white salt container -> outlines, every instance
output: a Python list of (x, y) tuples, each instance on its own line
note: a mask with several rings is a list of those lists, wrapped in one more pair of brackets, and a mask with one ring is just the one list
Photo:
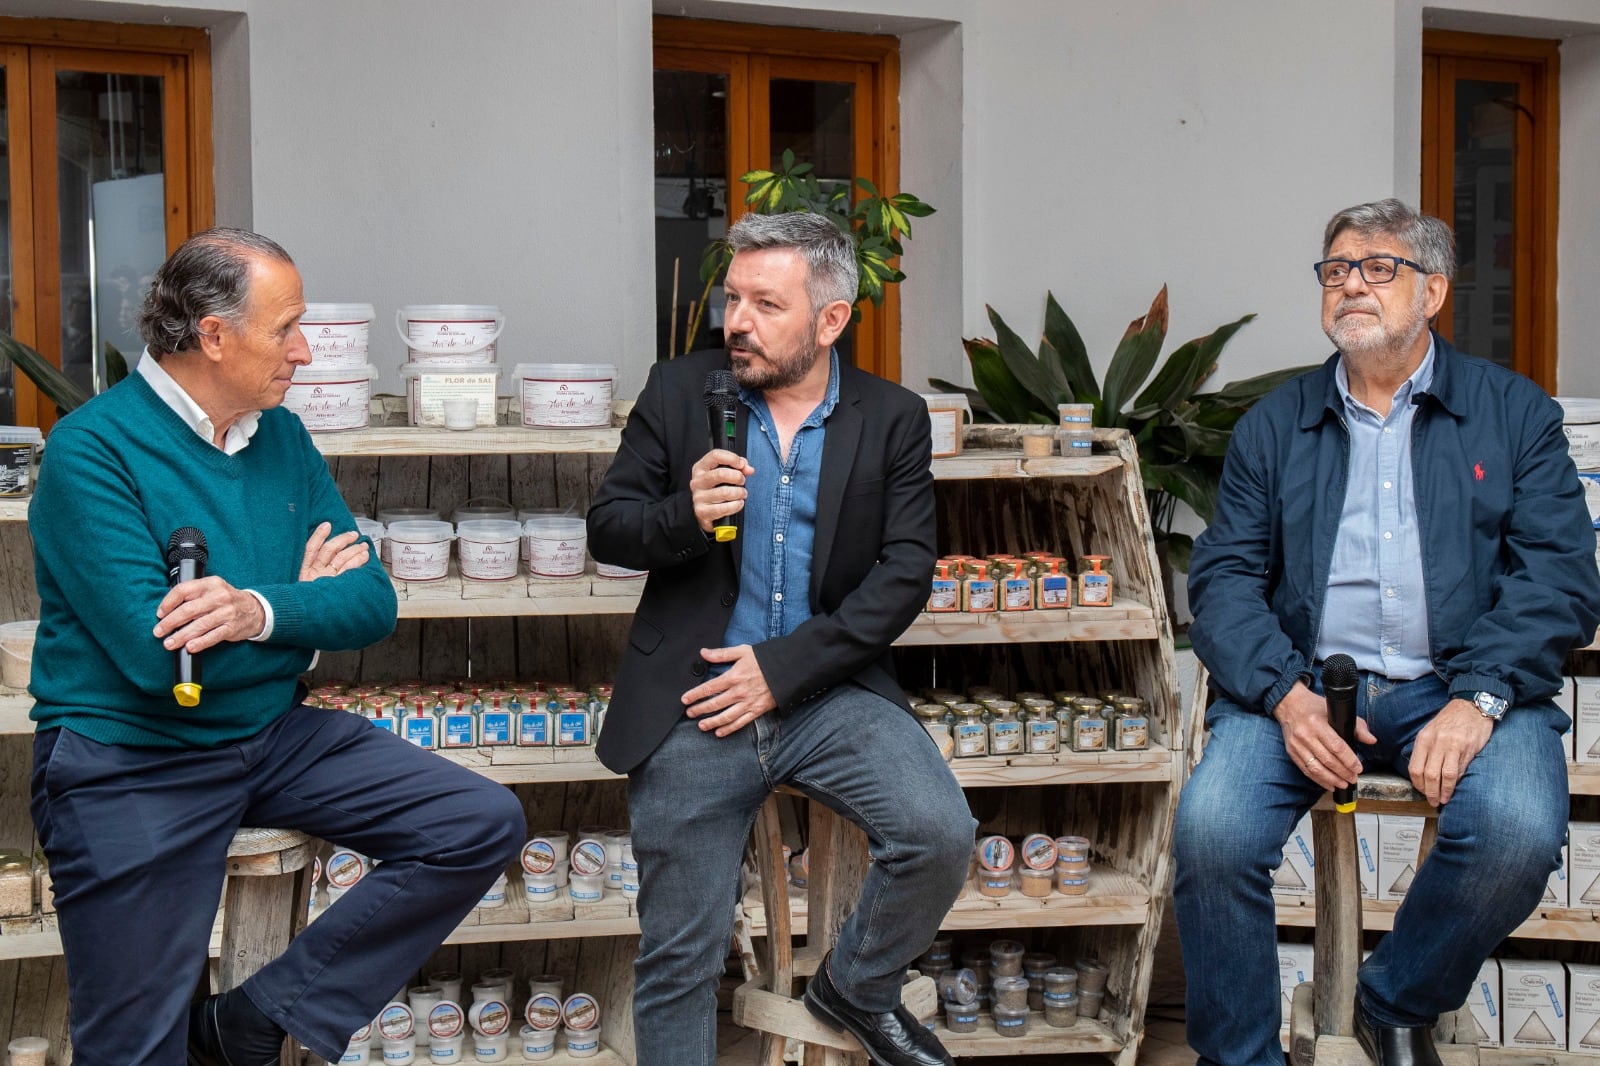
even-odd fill
[(368, 428), (370, 421), (371, 383), (376, 376), (376, 368), (369, 363), (350, 367), (341, 366), (325, 367), (316, 364), (296, 368), (282, 405), (297, 415), (310, 432), (342, 431)]
[(308, 303), (300, 321), (300, 330), (310, 349), (313, 366), (319, 368), (350, 368), (363, 366), (369, 362), (370, 326), (376, 314), (373, 305), (366, 303)]
[(423, 581), (443, 579), (447, 574), (451, 542), (454, 538), (454, 528), (449, 522), (422, 520), (390, 522), (386, 529), (386, 542), (390, 556), (391, 571), (394, 577), (404, 580)]
[(456, 528), (458, 558), (462, 576), (476, 580), (508, 580), (517, 576), (522, 525), (514, 520), (480, 519), (461, 521)]
[(598, 1053), (600, 1042), (599, 1029), (576, 1030), (569, 1026), (563, 1026), (567, 1054), (574, 1058), (582, 1058), (594, 1056)]
[(584, 574), (586, 543), (586, 524), (584, 519), (577, 517), (530, 518), (522, 525), (530, 574), (543, 577), (575, 577)]
[(0, 681), (11, 688), (27, 688), (31, 677), (31, 663), (38, 624), (37, 619), (0, 624)]
[(618, 579), (634, 579), (647, 576), (647, 571), (631, 569), (613, 564), (596, 562), (596, 575), (603, 578)]
[(438, 305), (407, 305), (397, 311), (396, 322), (401, 338), (409, 350), (411, 362), (432, 367), (477, 366), (494, 363), (496, 358), (495, 342), (504, 328), (505, 320), (498, 307), (491, 305), (442, 304)]
[(554, 1029), (537, 1029), (530, 1025), (523, 1025), (519, 1034), (522, 1046), (522, 1053), (525, 1061), (542, 1061), (554, 1057), (556, 1034)]
[(1563, 411), (1563, 430), (1568, 440), (1569, 453), (1579, 471), (1600, 471), (1600, 399), (1573, 397), (1555, 397)]
[(608, 364), (541, 363), (522, 363), (516, 365), (514, 372), (521, 404), (523, 426), (533, 428), (605, 427), (610, 425), (611, 405), (617, 366)]
[(358, 532), (370, 539), (380, 558), (384, 557), (385, 526), (383, 522), (367, 518), (356, 518), (355, 520)]
[[(440, 520), (440, 513), (437, 509), (427, 508), (394, 507), (378, 510), (376, 519), (386, 526), (399, 521), (426, 520)], [(387, 539), (380, 548), (380, 560), (386, 564), (392, 563)]]
[(439, 366), (412, 362), (401, 365), (398, 372), (405, 383), (409, 422), (413, 426), (444, 427), (444, 400), (470, 397), (477, 401), (477, 425), (491, 427), (496, 424), (496, 401), (500, 368), (492, 365), (470, 366)]

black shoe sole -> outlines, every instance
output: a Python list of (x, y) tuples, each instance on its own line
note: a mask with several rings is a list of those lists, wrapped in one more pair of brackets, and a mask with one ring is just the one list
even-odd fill
[(872, 1051), (847, 1023), (812, 996), (808, 987), (806, 992), (802, 994), (802, 1002), (807, 1011), (817, 1020), (829, 1028), (837, 1032), (848, 1032), (856, 1039), (862, 1051), (875, 1066), (892, 1066)]

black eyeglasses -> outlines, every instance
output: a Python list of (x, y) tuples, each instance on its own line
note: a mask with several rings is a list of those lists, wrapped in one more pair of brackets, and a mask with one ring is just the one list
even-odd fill
[(1429, 273), (1418, 263), (1400, 256), (1370, 256), (1359, 260), (1341, 259), (1327, 259), (1314, 264), (1313, 269), (1322, 287), (1338, 287), (1345, 283), (1353, 269), (1359, 271), (1363, 279), (1370, 285), (1382, 285), (1393, 281), (1400, 266), (1405, 266), (1424, 274)]

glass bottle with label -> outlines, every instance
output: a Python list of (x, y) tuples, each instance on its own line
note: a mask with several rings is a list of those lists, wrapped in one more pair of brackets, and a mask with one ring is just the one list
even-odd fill
[(988, 562), (979, 562), (974, 565), (973, 573), (962, 581), (962, 609), (969, 613), (991, 613), (997, 610), (997, 588), (995, 579), (990, 575)]
[(512, 705), (518, 746), (537, 747), (551, 746), (552, 741), (552, 722), (550, 712), (541, 704), (530, 702), (525, 709), (514, 695)]
[(1016, 705), (1009, 701), (996, 701), (992, 706), (993, 717), (989, 724), (989, 753), (994, 755), (1019, 754), (1022, 750), (1022, 734), (1021, 725), (1016, 714)]
[(1035, 608), (1035, 583), (1032, 574), (1032, 564), (1025, 560), (1012, 560), (996, 571), (999, 585), (999, 608), (1003, 611), (1029, 611)]
[(1044, 610), (1067, 609), (1071, 604), (1071, 577), (1061, 571), (1062, 560), (1052, 558), (1045, 564), (1045, 568), (1035, 579), (1035, 600), (1037, 609)]
[(1079, 605), (1083, 607), (1110, 607), (1113, 603), (1113, 578), (1111, 574), (1103, 572), (1102, 567), (1110, 561), (1110, 557), (1102, 555), (1085, 555), (1082, 560), (1090, 564), (1092, 570), (1079, 573)]
[(454, 706), (446, 711), (442, 716), (442, 726), (440, 747), (444, 749), (457, 749), (475, 747), (477, 742), (476, 728), (477, 720), (463, 695), (454, 700)]
[(955, 757), (962, 758), (984, 756), (988, 754), (988, 730), (982, 716), (983, 708), (979, 704), (961, 703), (954, 708), (955, 718), (953, 729), (955, 741)]
[(515, 743), (513, 731), (515, 722), (513, 713), (508, 709), (503, 708), (500, 695), (493, 695), (491, 699), (490, 706), (481, 712), (479, 727), (479, 741), (482, 746), (506, 746)]
[(1107, 724), (1101, 713), (1103, 706), (1100, 701), (1091, 697), (1084, 697), (1073, 701), (1072, 750), (1076, 752), (1104, 752), (1107, 746)]
[(552, 713), (556, 720), (556, 743), (560, 746), (583, 746), (591, 743), (591, 720), (588, 707), (579, 703), (575, 698), (568, 698), (566, 706), (562, 706), (558, 700), (552, 700)]
[(442, 707), (430, 708), (427, 697), (418, 697), (412, 705), (411, 712), (404, 717), (401, 722), (402, 735), (407, 741), (427, 750), (438, 750), (438, 730), (439, 722), (438, 711), (442, 711)]
[(932, 613), (958, 612), (960, 608), (960, 580), (951, 574), (951, 564), (942, 560), (936, 566), (930, 589), (930, 595), (925, 610)]

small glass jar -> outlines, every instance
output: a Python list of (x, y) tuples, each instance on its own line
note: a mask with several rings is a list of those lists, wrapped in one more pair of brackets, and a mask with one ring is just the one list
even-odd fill
[(1026, 950), (1021, 943), (1011, 940), (998, 940), (991, 943), (989, 950), (991, 962), (991, 975), (997, 980), (1002, 977), (1020, 977), (1022, 973), (1022, 961)]
[(982, 718), (982, 709), (979, 704), (958, 704), (956, 711), (956, 718), (953, 728), (955, 747), (954, 757), (959, 758), (983, 757), (989, 754), (989, 739), (988, 730)]
[(1105, 719), (1101, 716), (1102, 703), (1090, 697), (1073, 700), (1072, 735), (1072, 750), (1081, 753), (1097, 753), (1106, 751), (1107, 732)]
[(1044, 975), (1043, 1010), (1046, 1024), (1052, 1027), (1065, 1028), (1075, 1024), (1079, 1014), (1079, 1000), (1077, 990), (1078, 975), (1074, 969), (1063, 967), (1049, 969)]
[(996, 755), (1018, 754), (1022, 753), (1022, 736), (1021, 725), (1016, 716), (1016, 704), (1002, 700), (993, 702), (991, 709), (994, 716), (989, 724), (989, 754)]
[(34, 875), (31, 860), (19, 850), (7, 849), (0, 852), (0, 917), (27, 917), (34, 912)]
[(991, 1010), (991, 1015), (997, 1034), (1004, 1037), (1019, 1038), (1027, 1035), (1029, 1016), (1025, 1002), (1021, 1008), (1004, 1007), (997, 1003)]

